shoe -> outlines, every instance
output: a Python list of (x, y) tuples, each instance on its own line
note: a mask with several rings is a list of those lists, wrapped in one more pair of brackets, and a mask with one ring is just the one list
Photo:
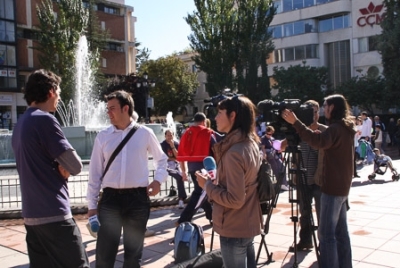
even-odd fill
[[(300, 241), (297, 245), (297, 251), (305, 251), (310, 249), (313, 248), (313, 244), (311, 242), (309, 243), (304, 243)], [(292, 245), (289, 249), (289, 252), (294, 252), (294, 248)]]
[(178, 208), (181, 209), (185, 208), (184, 207), (184, 201), (183, 200), (179, 200), (178, 204)]
[(289, 189), (289, 187), (285, 185), (281, 185), (281, 190), (284, 191), (288, 191)]
[(154, 230), (146, 229), (145, 236), (146, 237), (154, 236), (156, 232)]

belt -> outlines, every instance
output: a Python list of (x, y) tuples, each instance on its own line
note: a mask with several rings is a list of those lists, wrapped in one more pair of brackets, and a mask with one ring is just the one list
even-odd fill
[(106, 187), (106, 188), (103, 189), (103, 192), (106, 193), (106, 192), (114, 194), (125, 194), (140, 193), (145, 192), (146, 194), (147, 188), (145, 187), (129, 188), (125, 188), (119, 189)]

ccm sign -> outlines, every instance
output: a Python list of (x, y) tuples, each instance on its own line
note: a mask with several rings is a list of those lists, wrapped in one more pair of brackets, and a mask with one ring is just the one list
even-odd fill
[(379, 14), (383, 8), (383, 4), (375, 6), (371, 1), (367, 8), (364, 8), (360, 9), (360, 13), (364, 16), (358, 17), (357, 22), (358, 26), (363, 27), (367, 25), (370, 25), (371, 27), (375, 24), (379, 25), (381, 23), (382, 19), (382, 15)]

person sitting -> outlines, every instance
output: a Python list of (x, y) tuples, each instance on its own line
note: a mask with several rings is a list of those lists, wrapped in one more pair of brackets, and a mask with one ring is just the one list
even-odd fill
[[(275, 130), (273, 126), (267, 126), (265, 134), (261, 139), (261, 146), (263, 154), (263, 158), (266, 159), (271, 166), (273, 172), (277, 180), (282, 176), (283, 176), (281, 180), (282, 185), (281, 186), (281, 190), (285, 191), (289, 190), (284, 168), (284, 165), (282, 159), (281, 151), (281, 147), (277, 150), (274, 145), (275, 140), (272, 135), (274, 134)], [(275, 142), (276, 145), (280, 142)]]
[(182, 176), (182, 174), (179, 163), (177, 162), (176, 157), (178, 153), (178, 148), (179, 144), (174, 138), (174, 134), (172, 130), (168, 129), (165, 132), (165, 140), (160, 144), (163, 151), (168, 156), (167, 169), (169, 176), (173, 177), (176, 181), (178, 190), (178, 199), (179, 197), (178, 205), (179, 209), (184, 209), (184, 202), (187, 197)]

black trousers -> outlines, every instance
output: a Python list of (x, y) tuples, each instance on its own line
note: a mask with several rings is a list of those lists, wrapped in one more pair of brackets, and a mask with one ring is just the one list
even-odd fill
[(30, 268), (57, 267), (75, 268), (82, 267), (89, 267), (89, 263), (87, 254), (82, 243), (82, 239), (80, 231), (74, 219), (70, 219), (59, 222), (31, 226), (26, 224), (25, 227), (27, 232), (26, 239), (30, 264)]

